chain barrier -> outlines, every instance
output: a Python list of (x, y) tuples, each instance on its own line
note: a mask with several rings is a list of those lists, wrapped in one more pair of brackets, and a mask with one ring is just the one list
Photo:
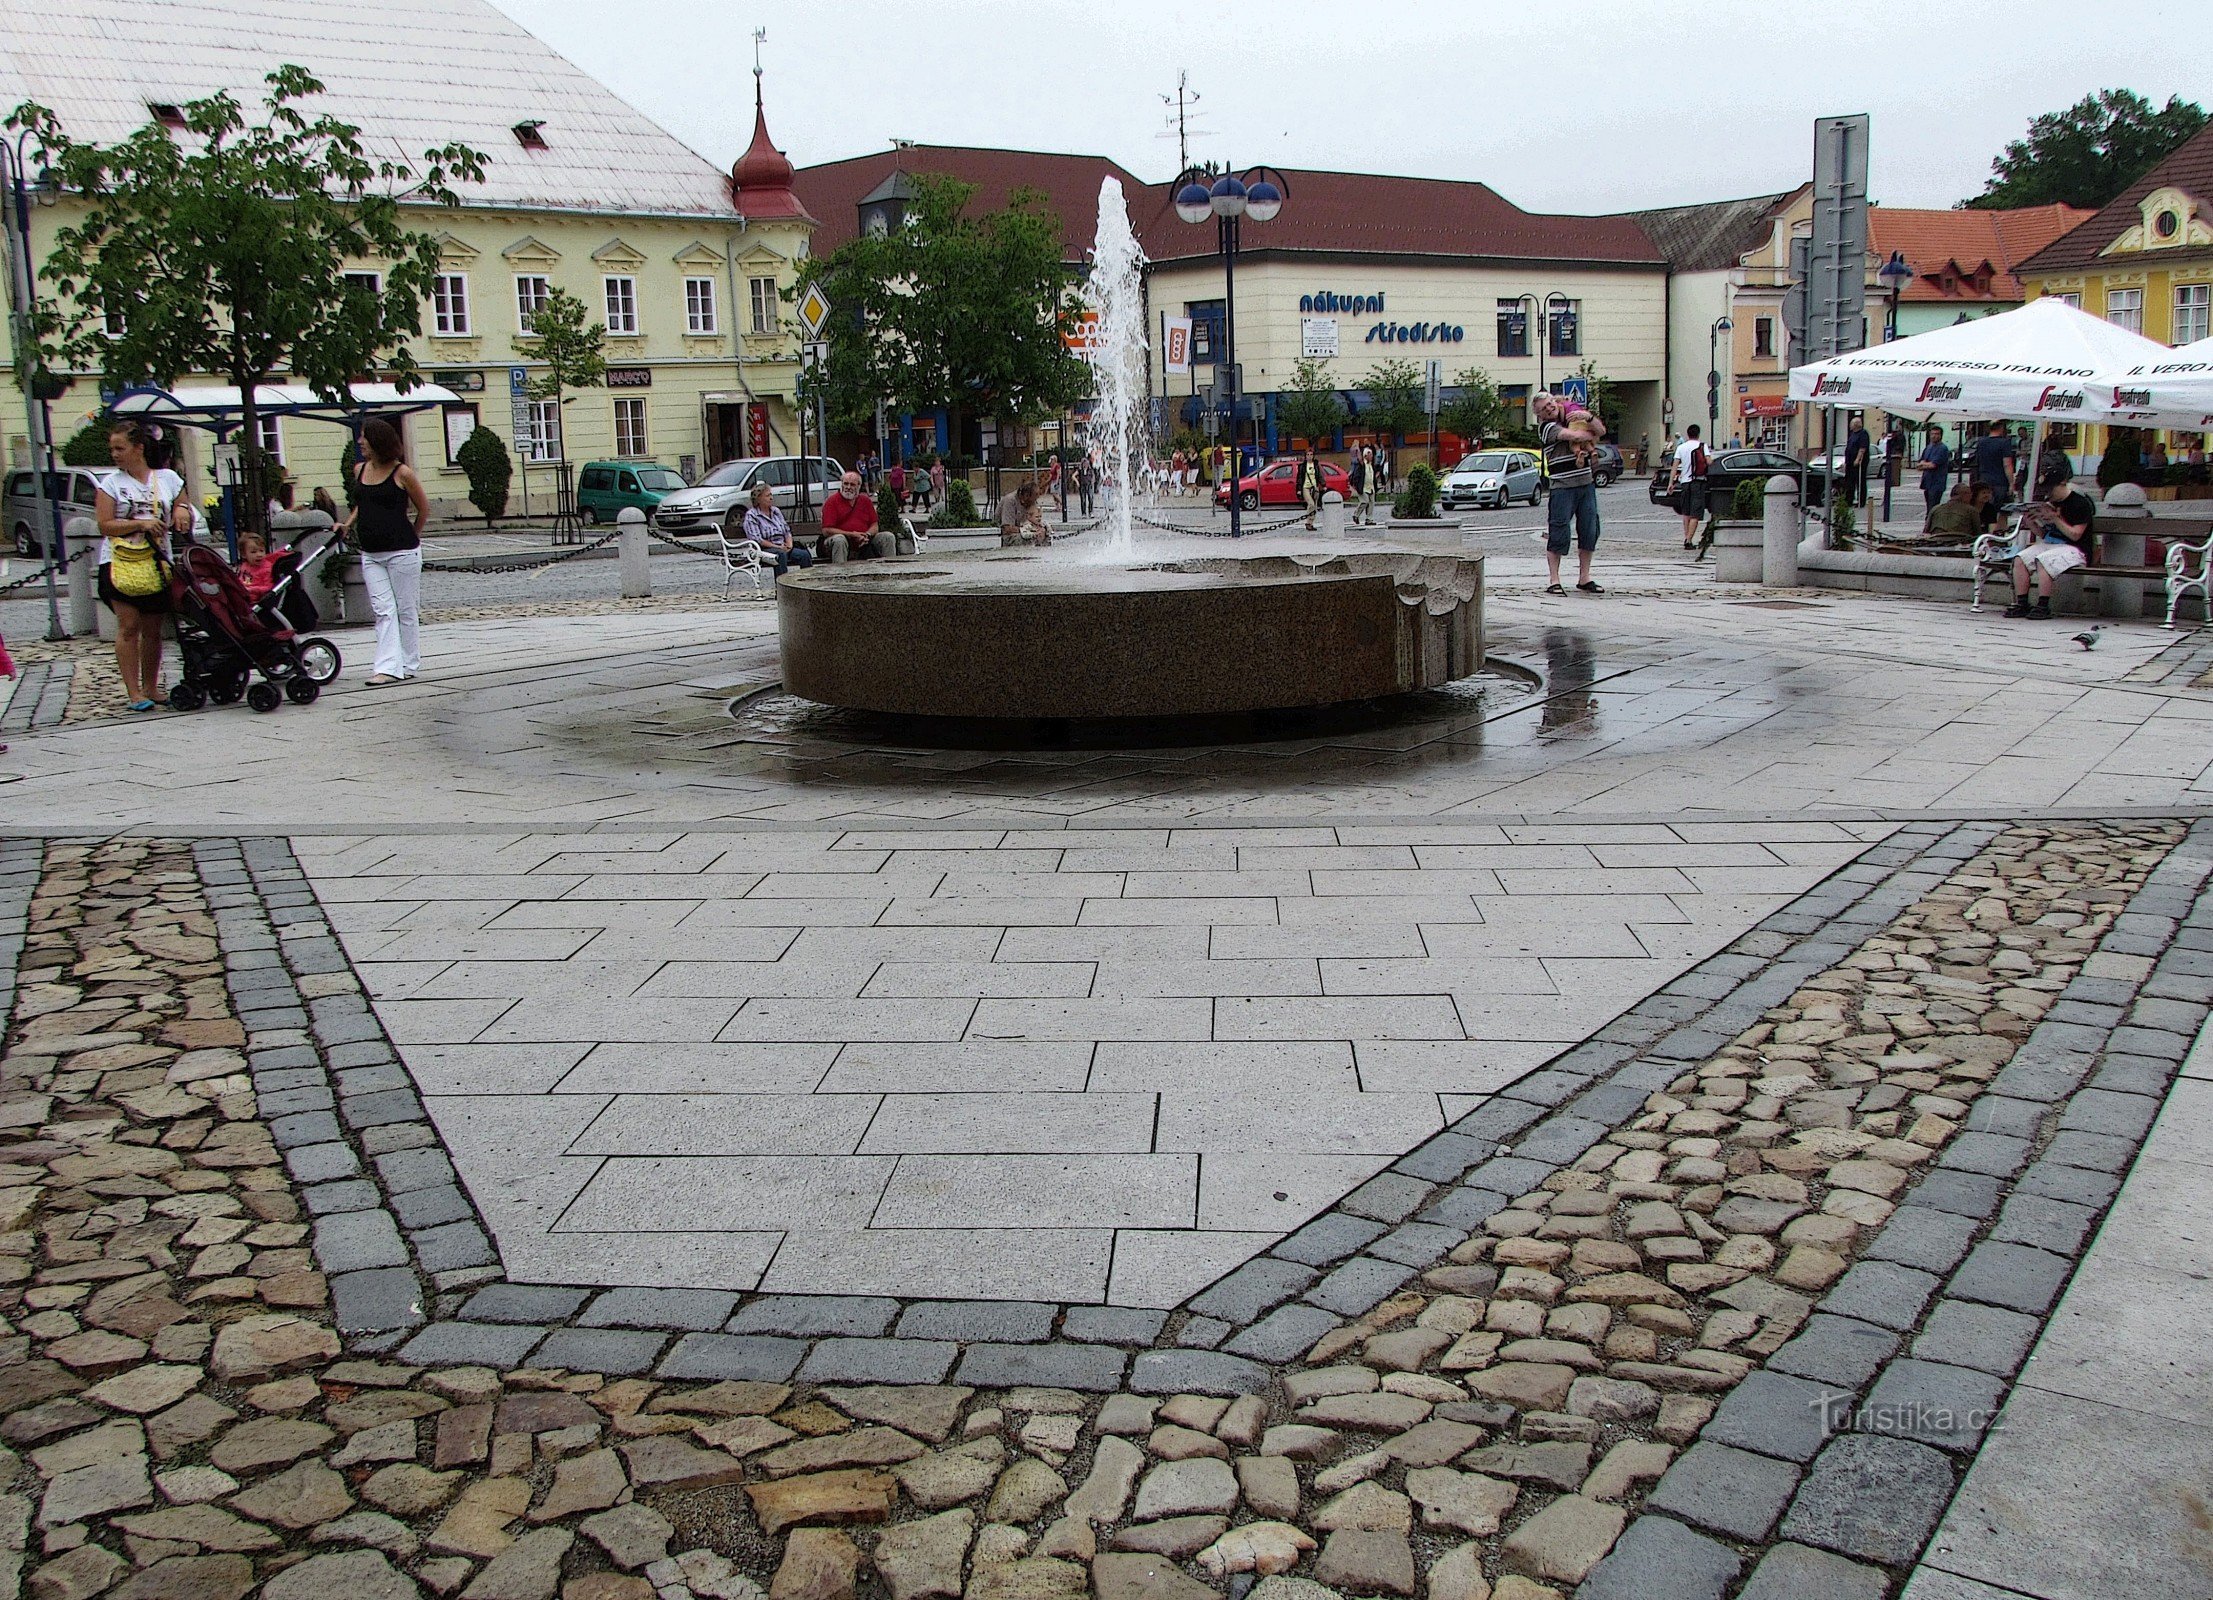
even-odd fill
[[(1199, 527), (1177, 524), (1133, 512), (1132, 520), (1163, 531), (1201, 537), (1230, 537), (1228, 526), (1210, 526)], [(1303, 521), (1305, 512), (1299, 511), (1273, 523), (1243, 523), (1240, 532), (1246, 536), (1277, 531)]]
[(524, 566), (487, 566), (465, 563), (442, 562), (425, 559), (422, 564), (422, 570), (468, 574), (495, 572), (502, 574), (527, 574), (546, 570), (604, 547), (620, 537), (621, 532), (619, 528), (588, 543), (553, 556), (544, 561)]
[[(28, 576), (0, 586), (0, 597), (35, 584), (43, 583), (47, 575), (49, 563), (42, 562), (38, 569)], [(49, 564), (57, 576), (67, 568), (74, 556), (65, 549), (60, 559)]]

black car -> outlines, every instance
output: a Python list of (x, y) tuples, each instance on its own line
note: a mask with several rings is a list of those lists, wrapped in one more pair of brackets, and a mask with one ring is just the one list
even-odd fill
[(1594, 477), (1600, 486), (1610, 485), (1621, 477), (1625, 469), (1624, 457), (1620, 449), (1610, 442), (1603, 442), (1598, 445), (1593, 463)]
[[(1711, 503), (1717, 507), (1726, 507), (1739, 484), (1748, 481), (1764, 483), (1773, 476), (1784, 475), (1798, 477), (1802, 505), (1821, 504), (1823, 481), (1817, 466), (1802, 462), (1782, 451), (1757, 447), (1742, 447), (1711, 452), (1708, 459), (1708, 479)], [(1671, 500), (1670, 482), (1672, 457), (1663, 457), (1648, 486), (1649, 497), (1654, 504), (1668, 504)]]

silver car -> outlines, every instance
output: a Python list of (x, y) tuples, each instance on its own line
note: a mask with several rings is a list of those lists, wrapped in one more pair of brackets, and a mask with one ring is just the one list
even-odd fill
[(789, 516), (799, 503), (803, 477), (814, 479), (809, 502), (818, 509), (827, 494), (838, 486), (844, 470), (834, 457), (812, 456), (804, 458), (807, 472), (802, 474), (802, 458), (795, 455), (760, 458), (739, 458), (716, 465), (694, 485), (666, 494), (652, 512), (653, 527), (671, 534), (701, 534), (729, 524), (732, 528), (749, 505), (754, 488), (765, 482), (772, 488), (774, 503)]
[[(0, 522), (13, 536), (17, 554), (41, 556), (48, 515), (30, 470), (8, 472), (0, 499)], [(63, 528), (75, 517), (93, 515), (99, 474), (86, 468), (64, 467), (52, 475), (59, 519)]]
[(1536, 506), (1543, 492), (1543, 475), (1535, 452), (1515, 449), (1478, 451), (1463, 458), (1443, 480), (1440, 502), (1444, 509), (1503, 507), (1519, 499)]

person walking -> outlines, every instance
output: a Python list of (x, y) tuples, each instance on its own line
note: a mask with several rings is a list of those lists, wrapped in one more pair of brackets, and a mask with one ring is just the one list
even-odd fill
[(1296, 483), (1297, 496), (1305, 512), (1303, 527), (1314, 530), (1324, 488), (1324, 480), (1315, 450), (1310, 446), (1303, 452), (1297, 472)]
[(1688, 425), (1683, 439), (1674, 448), (1672, 474), (1674, 505), (1681, 518), (1683, 549), (1688, 551), (1695, 549), (1708, 507), (1708, 459), (1698, 423)]
[(901, 459), (895, 458), (886, 470), (886, 481), (893, 495), (895, 504), (903, 509), (909, 505), (908, 492), (908, 472)]
[(1547, 595), (1565, 595), (1560, 568), (1572, 541), (1578, 551), (1578, 592), (1595, 595), (1606, 592), (1592, 575), (1593, 558), (1601, 532), (1595, 477), (1590, 455), (1600, 437), (1583, 417), (1570, 422), (1557, 396), (1539, 395), (1532, 406), (1541, 422), (1540, 435), (1547, 480)]
[(1348, 472), (1348, 482), (1354, 497), (1352, 521), (1356, 526), (1372, 523), (1374, 502), (1372, 453), (1364, 447), (1355, 451)]
[(947, 485), (947, 470), (943, 456), (933, 459), (928, 474), (928, 481), (932, 506), (943, 504)]
[(1932, 517), (1940, 504), (1945, 500), (1952, 459), (1951, 452), (1945, 442), (1942, 427), (1932, 423), (1926, 430), (1924, 445), (1915, 462), (1920, 472), (1919, 485), (1925, 504), (1925, 513)]
[(356, 501), (345, 525), (360, 557), (374, 621), (376, 646), (374, 668), (364, 686), (381, 687), (415, 678), (419, 671), (419, 598), (422, 561), (420, 534), (428, 516), (428, 497), (415, 471), (404, 462), (398, 428), (382, 417), (369, 419), (360, 433), (364, 457), (356, 468)]
[(153, 466), (148, 456), (158, 448), (151, 430), (137, 421), (115, 423), (107, 436), (113, 469), (98, 481), (94, 516), (101, 536), (97, 552), (97, 593), (116, 618), (115, 655), (129, 710), (140, 714), (154, 711), (161, 696), (162, 617), (170, 610), (168, 559), (171, 538), (191, 535), (191, 511), (182, 478), (169, 468)]

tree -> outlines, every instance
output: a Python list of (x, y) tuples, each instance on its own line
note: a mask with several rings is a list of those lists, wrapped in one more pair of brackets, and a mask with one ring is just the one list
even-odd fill
[(1362, 419), (1381, 436), (1402, 441), (1405, 434), (1421, 429), (1427, 419), (1424, 404), (1426, 383), (1423, 371), (1408, 359), (1380, 361), (1360, 381), (1370, 399)]
[(1460, 372), (1453, 380), (1459, 392), (1457, 397), (1443, 405), (1439, 415), (1439, 425), (1471, 444), (1500, 436), (1507, 424), (1507, 409), (1490, 374), (1470, 367)]
[(456, 452), (456, 462), (467, 476), (469, 500), (486, 516), (488, 524), (506, 511), (513, 468), (506, 446), (495, 431), (479, 424)]
[(2199, 105), (2171, 96), (2160, 109), (2140, 95), (2124, 88), (2088, 95), (2070, 107), (2032, 119), (2026, 138), (2009, 142), (1992, 164), (1992, 176), (1981, 193), (1963, 203), (1970, 208), (1999, 209), (2059, 203), (2094, 209), (2110, 203), (2160, 160), (2207, 125), (2208, 115)]
[[(528, 385), (531, 397), (554, 400), (559, 418), (559, 407), (566, 404), (564, 389), (597, 387), (605, 381), (604, 324), (589, 320), (589, 309), (580, 298), (556, 286), (530, 318), (531, 334), (516, 341), (516, 349), (529, 360), (544, 362), (549, 370)], [(560, 456), (566, 460), (565, 421), (561, 422)]]
[(1012, 423), (1033, 423), (1072, 405), (1090, 389), (1088, 371), (1065, 342), (1073, 328), (1074, 274), (1064, 259), (1058, 220), (1033, 191), (1016, 190), (1005, 209), (978, 217), (965, 216), (974, 188), (940, 176), (922, 176), (901, 225), (880, 236), (862, 236), (805, 265), (798, 289), (817, 283), (833, 307), (828, 362), (802, 384), (802, 401), (811, 400), (819, 383), (833, 428), (871, 426), (878, 401), (899, 412), (951, 411), (959, 447), (961, 418), (976, 413)]
[(1296, 361), (1294, 375), (1279, 396), (1277, 414), (1280, 427), (1291, 437), (1304, 439), (1318, 448), (1327, 443), (1348, 415), (1342, 397), (1331, 382), (1320, 358), (1303, 358)]
[[(256, 389), (284, 370), (335, 404), (353, 380), (380, 367), (403, 390), (421, 379), (407, 340), (416, 335), (440, 256), (435, 236), (407, 227), (403, 205), (458, 206), (457, 184), (482, 181), (485, 159), (460, 142), (423, 151), (420, 169), (387, 155), (369, 155), (355, 126), (299, 106), (323, 85), (301, 66), (285, 65), (267, 75), (263, 120), (249, 124), (237, 100), (225, 91), (180, 107), (182, 139), (156, 121), (108, 147), (72, 139), (49, 109), (27, 101), (7, 119), (44, 142), (55, 177), (87, 203), (83, 220), (57, 232), (46, 267), (59, 299), (41, 302), (32, 319), (40, 364), (96, 368), (112, 386), (171, 384), (186, 373), (220, 374), (243, 392), (241, 438), (245, 482), (263, 480)], [(258, 527), (265, 513), (259, 496), (247, 496), (246, 516)]]

